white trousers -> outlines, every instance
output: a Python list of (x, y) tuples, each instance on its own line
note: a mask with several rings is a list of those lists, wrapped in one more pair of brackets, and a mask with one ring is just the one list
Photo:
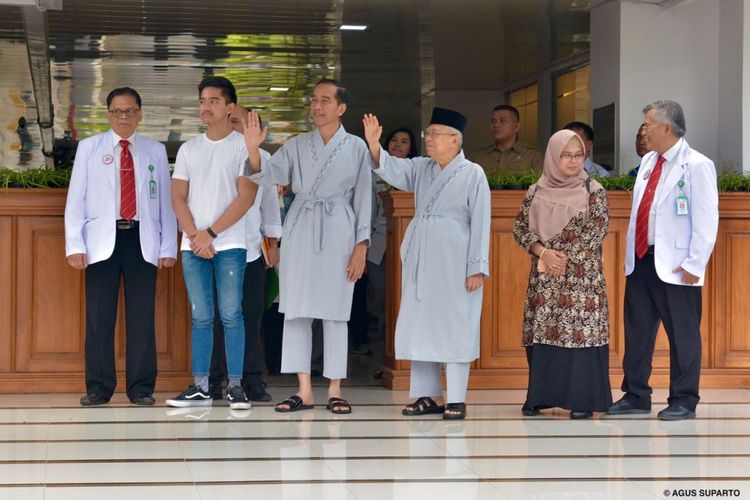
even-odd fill
[[(410, 386), (410, 398), (431, 397), (441, 397), (442, 393), (441, 363), (435, 362), (411, 361)], [(457, 363), (445, 363), (447, 387), (446, 403), (458, 403), (465, 402), (470, 368), (470, 363)]]
[[(310, 373), (313, 339), (312, 328), (313, 318), (285, 319), (283, 332), (281, 373)], [(348, 334), (347, 321), (322, 320), (323, 330), (323, 376), (333, 380), (346, 378), (347, 370), (348, 342)]]

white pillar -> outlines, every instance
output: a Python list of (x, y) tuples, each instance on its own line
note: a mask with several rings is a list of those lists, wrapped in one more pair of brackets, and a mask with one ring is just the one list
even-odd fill
[[(627, 1), (606, 3), (594, 8), (591, 15), (592, 107), (597, 108), (614, 102), (616, 107), (615, 128), (615, 156), (619, 161), (618, 167), (623, 174), (639, 161), (634, 148), (635, 133), (642, 120), (642, 107), (654, 101), (666, 98), (679, 102), (685, 111), (687, 124), (687, 139), (690, 145), (715, 161), (719, 170), (736, 169), (742, 164), (743, 148), (750, 153), (748, 139), (742, 139), (742, 130), (750, 130), (750, 109), (743, 98), (750, 90), (746, 90), (750, 67), (750, 38), (747, 6), (750, 0), (723, 0), (719, 2), (675, 2), (658, 5)], [(737, 105), (742, 98), (743, 106)]]

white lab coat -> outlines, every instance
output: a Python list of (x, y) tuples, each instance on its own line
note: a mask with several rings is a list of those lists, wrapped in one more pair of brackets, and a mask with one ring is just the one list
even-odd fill
[[(79, 143), (67, 196), (65, 218), (66, 256), (85, 252), (88, 265), (108, 259), (113, 253), (116, 235), (116, 220), (122, 218), (116, 212), (116, 201), (121, 194), (115, 191), (117, 171), (117, 163), (114, 159), (114, 131), (110, 131), (87, 138)], [(133, 135), (133, 152), (135, 164), (136, 200), (141, 248), (144, 260), (156, 266), (159, 258), (177, 258), (177, 220), (171, 205), (171, 180), (165, 147), (160, 143), (138, 134)], [(157, 185), (155, 198), (150, 198), (149, 185), (152, 176)], [(154, 168), (152, 173), (148, 168), (151, 164)]]
[[(682, 282), (682, 274), (672, 272), (679, 266), (701, 279), (695, 286), (703, 286), (705, 269), (713, 249), (716, 238), (719, 218), (717, 181), (714, 163), (702, 154), (690, 148), (686, 140), (682, 139), (668, 172), (664, 172), (657, 192), (658, 196), (653, 202), (656, 206), (654, 241), (655, 266), (659, 278), (666, 283), (689, 286)], [(647, 176), (654, 168), (659, 155), (655, 152), (650, 152), (642, 158), (633, 193), (633, 202), (627, 236), (625, 274), (633, 273), (635, 258), (635, 227), (638, 208), (648, 181)], [(688, 200), (688, 215), (676, 215), (676, 199), (682, 191)], [(679, 180), (683, 180), (683, 187), (679, 187)]]

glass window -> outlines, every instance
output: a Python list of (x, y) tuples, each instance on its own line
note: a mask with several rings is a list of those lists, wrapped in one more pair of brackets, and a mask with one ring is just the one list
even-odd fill
[(509, 103), (518, 109), (520, 118), (519, 141), (525, 145), (534, 148), (538, 148), (538, 84), (534, 84), (511, 92), (509, 98)]
[(555, 130), (560, 130), (568, 123), (572, 121), (581, 121), (590, 124), (590, 64), (563, 74), (554, 78), (555, 100)]

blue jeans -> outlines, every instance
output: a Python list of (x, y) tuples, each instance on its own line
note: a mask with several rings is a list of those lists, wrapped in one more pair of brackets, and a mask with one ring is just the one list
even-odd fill
[(192, 372), (195, 377), (209, 375), (213, 341), (213, 283), (215, 278), (220, 314), (225, 333), (225, 346), (228, 376), (231, 379), (242, 379), (245, 337), (242, 307), (242, 290), (246, 265), (246, 249), (231, 249), (218, 252), (212, 259), (206, 259), (196, 256), (190, 251), (182, 251), (182, 264), (184, 277), (192, 312), (192, 333), (191, 337), (192, 365)]

